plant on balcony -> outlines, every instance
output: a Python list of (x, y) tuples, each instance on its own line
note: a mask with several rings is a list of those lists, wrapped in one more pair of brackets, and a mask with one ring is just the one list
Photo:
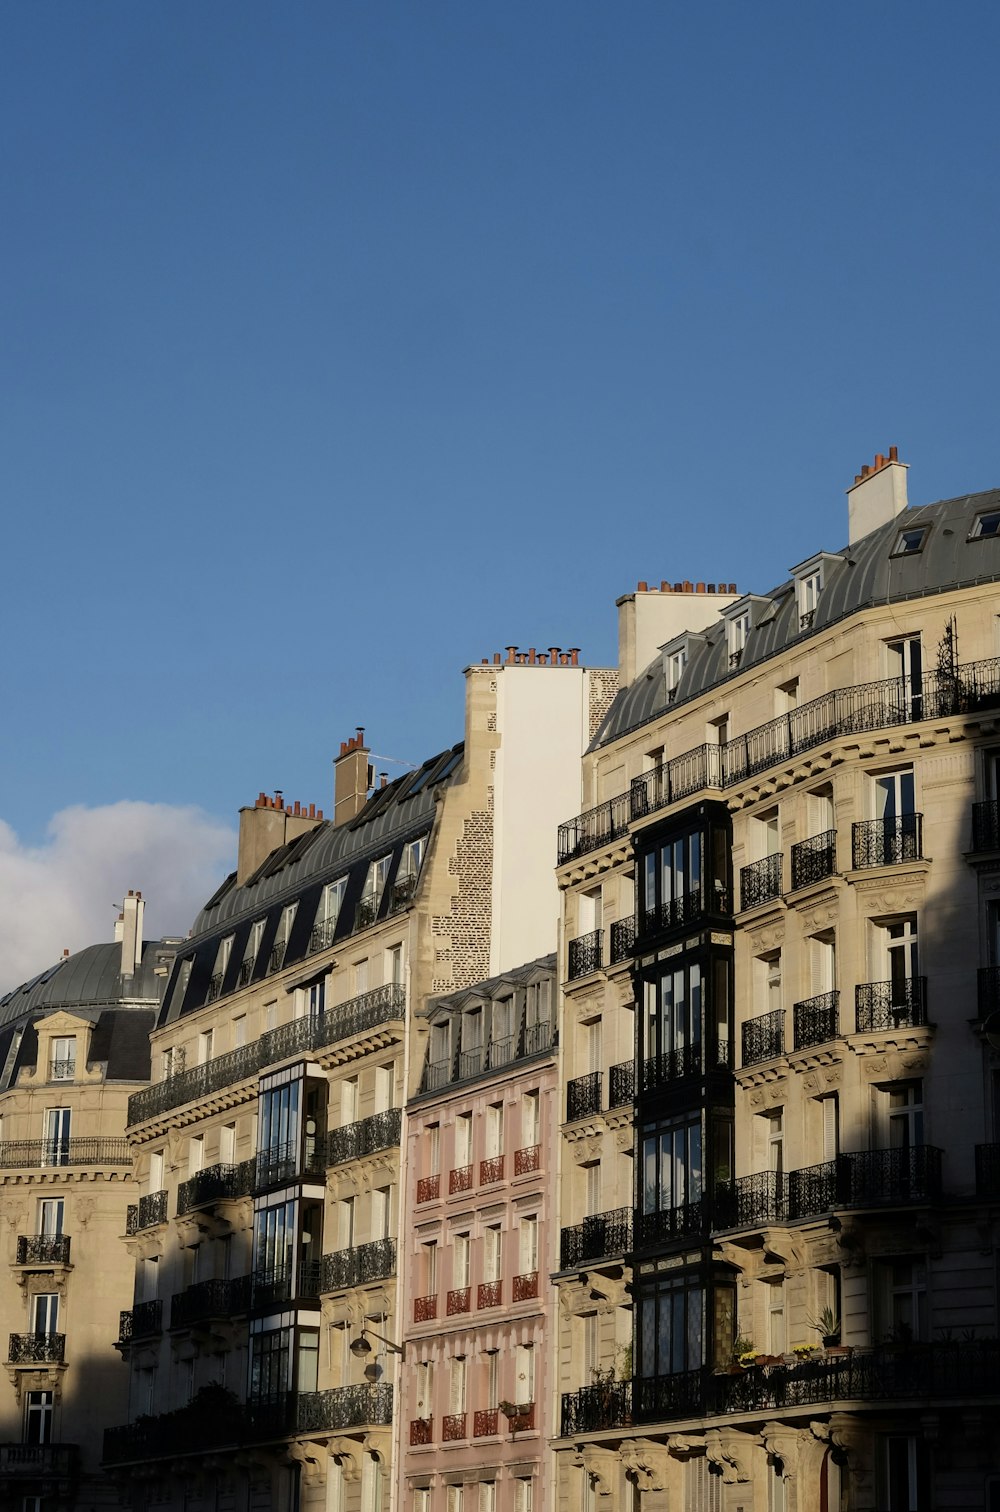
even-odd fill
[(733, 1366), (740, 1368), (747, 1368), (755, 1364), (757, 1352), (753, 1341), (748, 1337), (740, 1335), (734, 1340), (731, 1359)]
[(517, 1404), (508, 1400), (501, 1400), (498, 1405), (500, 1411), (508, 1420), (508, 1427), (513, 1434), (530, 1427), (534, 1403)]
[(815, 1318), (809, 1320), (809, 1327), (819, 1334), (825, 1348), (830, 1349), (841, 1346), (841, 1322), (839, 1317), (830, 1306), (823, 1308)]
[(616, 1349), (616, 1356), (619, 1381), (627, 1381), (631, 1379), (633, 1372), (633, 1345), (630, 1341)]
[(800, 1361), (804, 1361), (810, 1358), (815, 1352), (815, 1347), (809, 1344), (801, 1343), (793, 1346), (792, 1353), (796, 1360)]

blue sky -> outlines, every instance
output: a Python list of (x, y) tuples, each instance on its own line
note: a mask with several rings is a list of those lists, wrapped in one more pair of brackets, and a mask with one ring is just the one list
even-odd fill
[(3, 234), (0, 243), (0, 488), (5, 505), (3, 804), (15, 847), (46, 847), (54, 813), (130, 801), (198, 807), (226, 822), (263, 787), (326, 805), (338, 742), (364, 723), (375, 751), (415, 762), (462, 736), (462, 666), (508, 644), (580, 646), (591, 664), (614, 659), (616, 597), (641, 579), (723, 578), (764, 590), (812, 550), (844, 544), (847, 485), (865, 460), (897, 443), (916, 503), (1000, 484), (997, 414), (997, 137), (994, 77), (1000, 27), (996, 5), (855, 4), (505, 3), (59, 3), (8, 5), (0, 15)]

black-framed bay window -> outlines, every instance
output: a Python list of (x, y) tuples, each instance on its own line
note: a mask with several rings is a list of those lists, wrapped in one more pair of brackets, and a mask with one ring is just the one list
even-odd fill
[(730, 869), (731, 831), (727, 812), (718, 806), (705, 804), (689, 815), (683, 827), (642, 836), (638, 846), (637, 934), (645, 937), (688, 924), (704, 915), (730, 913)]
[(652, 1093), (683, 1077), (731, 1067), (732, 1022), (732, 950), (729, 946), (700, 945), (698, 949), (647, 963), (639, 970), (639, 989), (643, 1005), (640, 1030), (638, 1087), (641, 1095)]

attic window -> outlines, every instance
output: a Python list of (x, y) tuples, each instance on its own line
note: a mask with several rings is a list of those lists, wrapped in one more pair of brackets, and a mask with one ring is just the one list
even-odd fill
[[(903, 529), (898, 535), (891, 554), (892, 557), (899, 557), (917, 554), (922, 550), (929, 532), (929, 526), (925, 526)], [(1000, 520), (1000, 514), (996, 517)]]
[(984, 512), (977, 517), (969, 537), (970, 540), (995, 538), (1000, 535), (1000, 510)]
[(733, 669), (739, 666), (751, 627), (751, 613), (748, 607), (728, 621), (728, 637), (729, 665)]

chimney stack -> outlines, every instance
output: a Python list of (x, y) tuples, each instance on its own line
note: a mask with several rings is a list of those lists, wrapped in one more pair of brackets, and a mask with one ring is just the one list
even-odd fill
[(252, 807), (248, 806), (239, 810), (240, 821), (237, 868), (237, 885), (241, 887), (273, 851), (313, 829), (324, 820), (323, 810), (317, 810), (314, 804), (305, 805), (298, 801), (286, 804), (279, 788), (272, 797), (261, 791)]
[(873, 465), (864, 465), (847, 491), (849, 508), (849, 544), (853, 546), (858, 541), (898, 516), (907, 506), (907, 465), (898, 461), (898, 448), (892, 445), (887, 456), (876, 454)]
[(356, 735), (341, 743), (340, 752), (334, 762), (335, 772), (335, 796), (333, 821), (335, 826), (346, 824), (360, 812), (367, 800), (368, 793), (374, 782), (374, 772), (368, 761), (369, 749), (365, 743), (365, 727), (357, 727)]
[(655, 581), (639, 580), (635, 594), (625, 595), (616, 602), (619, 612), (619, 670), (620, 686), (627, 686), (654, 661), (661, 645), (685, 631), (696, 632), (705, 630), (716, 621), (723, 610), (740, 596), (734, 583), (719, 582), (716, 592), (714, 585), (686, 580), (671, 584), (663, 579), (657, 588)]
[(143, 925), (144, 903), (141, 892), (130, 889), (123, 903), (122, 911), (119, 919), (120, 935), (116, 927), (116, 938), (121, 940), (121, 976), (128, 980), (134, 976), (141, 963), (143, 939), (142, 934)]

